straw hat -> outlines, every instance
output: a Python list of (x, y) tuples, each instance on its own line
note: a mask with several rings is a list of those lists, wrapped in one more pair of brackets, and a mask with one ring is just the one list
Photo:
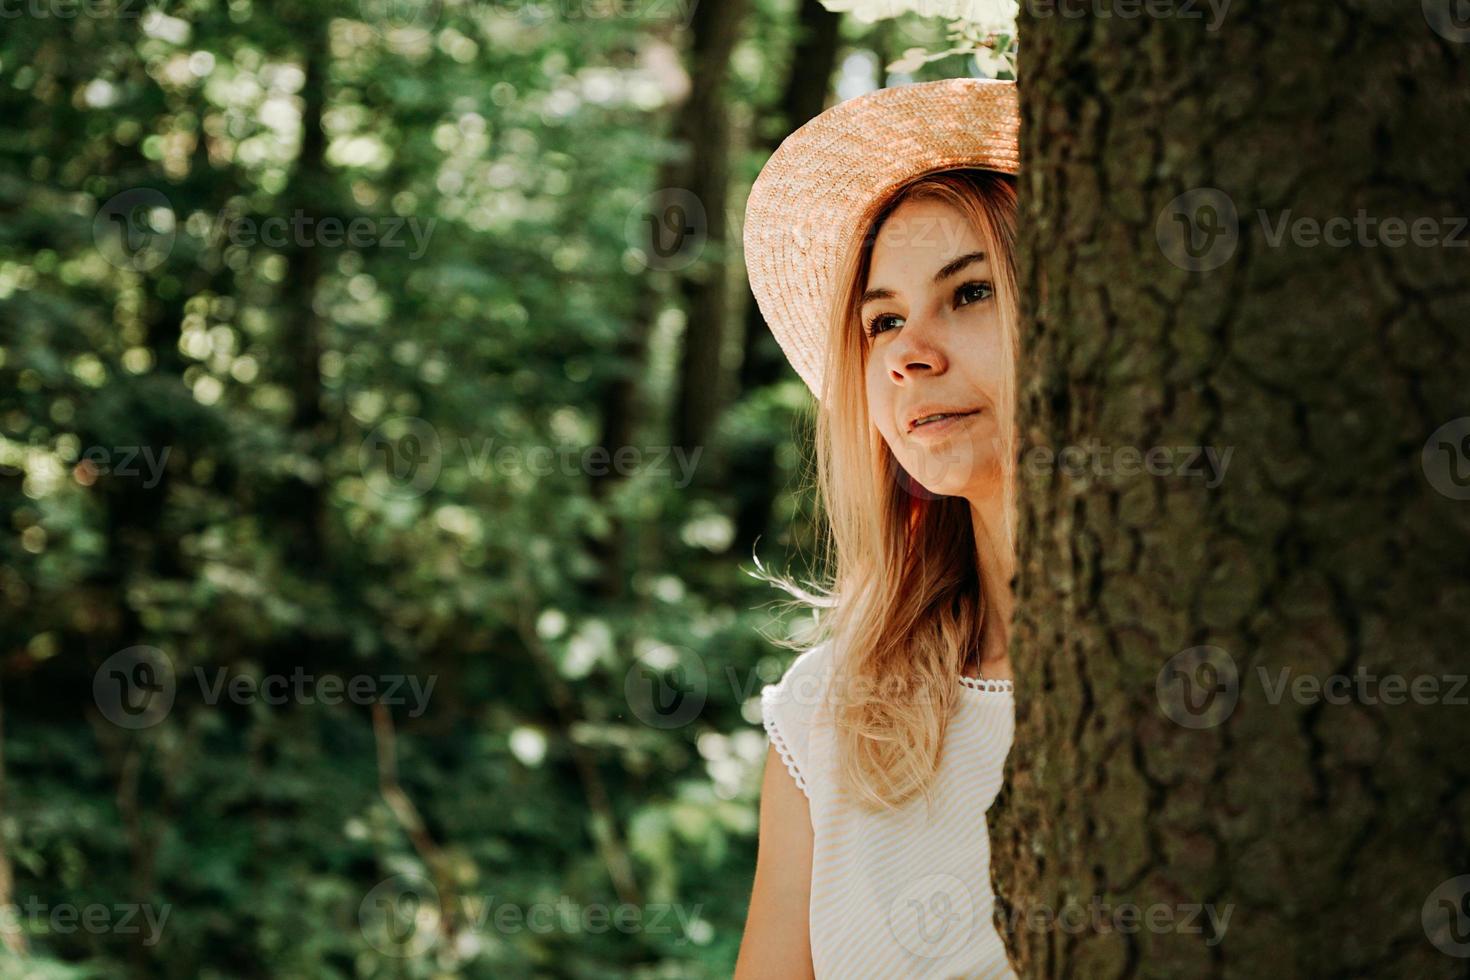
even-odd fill
[(782, 142), (756, 179), (748, 200), (744, 231), (744, 251), (750, 284), (761, 311), (785, 355), (814, 394), (820, 397), (826, 328), (840, 264), (852, 241), (864, 233), (880, 206), (895, 189), (924, 174), (965, 166), (1015, 174), (1018, 169), (1018, 106), (1014, 82), (976, 79), (950, 79), (879, 90), (839, 103), (806, 123)]

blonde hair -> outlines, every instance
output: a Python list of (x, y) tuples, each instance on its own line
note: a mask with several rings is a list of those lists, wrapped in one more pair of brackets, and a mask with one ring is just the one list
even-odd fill
[(815, 643), (830, 641), (839, 656), (831, 693), (843, 782), (870, 806), (891, 808), (929, 790), (964, 667), (979, 660), (987, 602), (982, 590), (970, 505), (965, 498), (932, 495), (903, 470), (868, 415), (865, 380), (867, 348), (857, 309), (869, 273), (873, 240), (899, 204), (920, 198), (948, 204), (969, 219), (988, 258), (1003, 329), (1003, 349), (1008, 365), (998, 408), (1005, 522), (1000, 534), (1007, 547), (1013, 547), (1015, 470), (1014, 389), (1018, 320), (1014, 253), (1016, 190), (1011, 176), (986, 170), (949, 170), (920, 176), (879, 203), (864, 235), (857, 238), (842, 266), (831, 312), (816, 436), (818, 496), (828, 532), (824, 537), (828, 588), (801, 585), (778, 575), (759, 576), (780, 586), (818, 614)]

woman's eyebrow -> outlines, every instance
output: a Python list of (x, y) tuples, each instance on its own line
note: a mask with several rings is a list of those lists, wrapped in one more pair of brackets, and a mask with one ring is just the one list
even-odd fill
[[(933, 281), (937, 284), (969, 265), (986, 259), (985, 252), (976, 251), (955, 258), (942, 267), (933, 277)], [(868, 289), (863, 293), (858, 304), (860, 308), (875, 300), (894, 298), (895, 293), (891, 289), (881, 288)]]
[(985, 252), (977, 251), (962, 255), (944, 265), (933, 277), (934, 283), (939, 283), (972, 263), (986, 260)]

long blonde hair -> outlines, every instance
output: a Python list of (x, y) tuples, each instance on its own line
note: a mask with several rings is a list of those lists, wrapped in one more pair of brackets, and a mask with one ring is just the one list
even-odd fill
[(971, 222), (988, 257), (1003, 328), (1003, 350), (1008, 362), (999, 410), (1006, 547), (1014, 541), (1015, 431), (1014, 427), (1017, 301), (1014, 255), (1016, 192), (1012, 176), (985, 170), (945, 170), (912, 180), (878, 205), (864, 235), (857, 238), (842, 265), (831, 315), (816, 434), (818, 496), (829, 534), (824, 536), (828, 587), (800, 585), (782, 576), (763, 575), (819, 613), (814, 643), (831, 642), (838, 656), (831, 693), (843, 781), (869, 806), (891, 808), (929, 790), (964, 667), (979, 660), (986, 610), (968, 500), (930, 494), (904, 471), (869, 417), (864, 378), (867, 353), (857, 308), (867, 280), (875, 235), (900, 204), (913, 199), (935, 200), (955, 208)]

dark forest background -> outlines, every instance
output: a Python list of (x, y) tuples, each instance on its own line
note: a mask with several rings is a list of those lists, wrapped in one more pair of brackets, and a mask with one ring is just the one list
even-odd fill
[(914, 15), (867, 25), (806, 0), (442, 3), (30, 0), (6, 8), (0, 40), (0, 851), (0, 975), (38, 978), (727, 976), (734, 961), (753, 869), (758, 776), (766, 747), (756, 707), (760, 685), (778, 677), (801, 626), (750, 573), (759, 559), (800, 574), (816, 568), (808, 472), (811, 398), (770, 340), (746, 287), (738, 249), (744, 193), (777, 141), (828, 103), (885, 84), (979, 72), (966, 53), (886, 71), (910, 47), (946, 50), (947, 23)]
[[(778, 676), (811, 623), (754, 572), (821, 573), (811, 482), (812, 398), (776, 349), (744, 285), (740, 222), (748, 187), (779, 139), (827, 105), (886, 84), (1008, 70), (977, 29), (914, 14), (868, 23), (878, 0), (705, 0), (0, 0), (0, 979), (728, 977), (734, 962), (754, 867), (760, 687)], [(1463, 0), (1299, 4), (1033, 0), (1021, 7), (1020, 422), (1026, 452), (1213, 450), (1229, 474), (1022, 466), (1015, 630), (1017, 733), (991, 832), (1000, 924), (1023, 977), (1463, 977), (1470, 958), (1470, 716), (1464, 709), (1470, 478), (1466, 119), (1470, 111), (1470, 9)], [(1231, 912), (1228, 935), (1172, 927), (1063, 929), (1046, 916), (1095, 905), (1180, 911), (1204, 902)], [(1367, 674), (1437, 691), (1408, 703), (1311, 694)], [(912, 8), (989, 17), (1004, 0), (904, 0)], [(1291, 675), (1285, 695), (1259, 680)]]

